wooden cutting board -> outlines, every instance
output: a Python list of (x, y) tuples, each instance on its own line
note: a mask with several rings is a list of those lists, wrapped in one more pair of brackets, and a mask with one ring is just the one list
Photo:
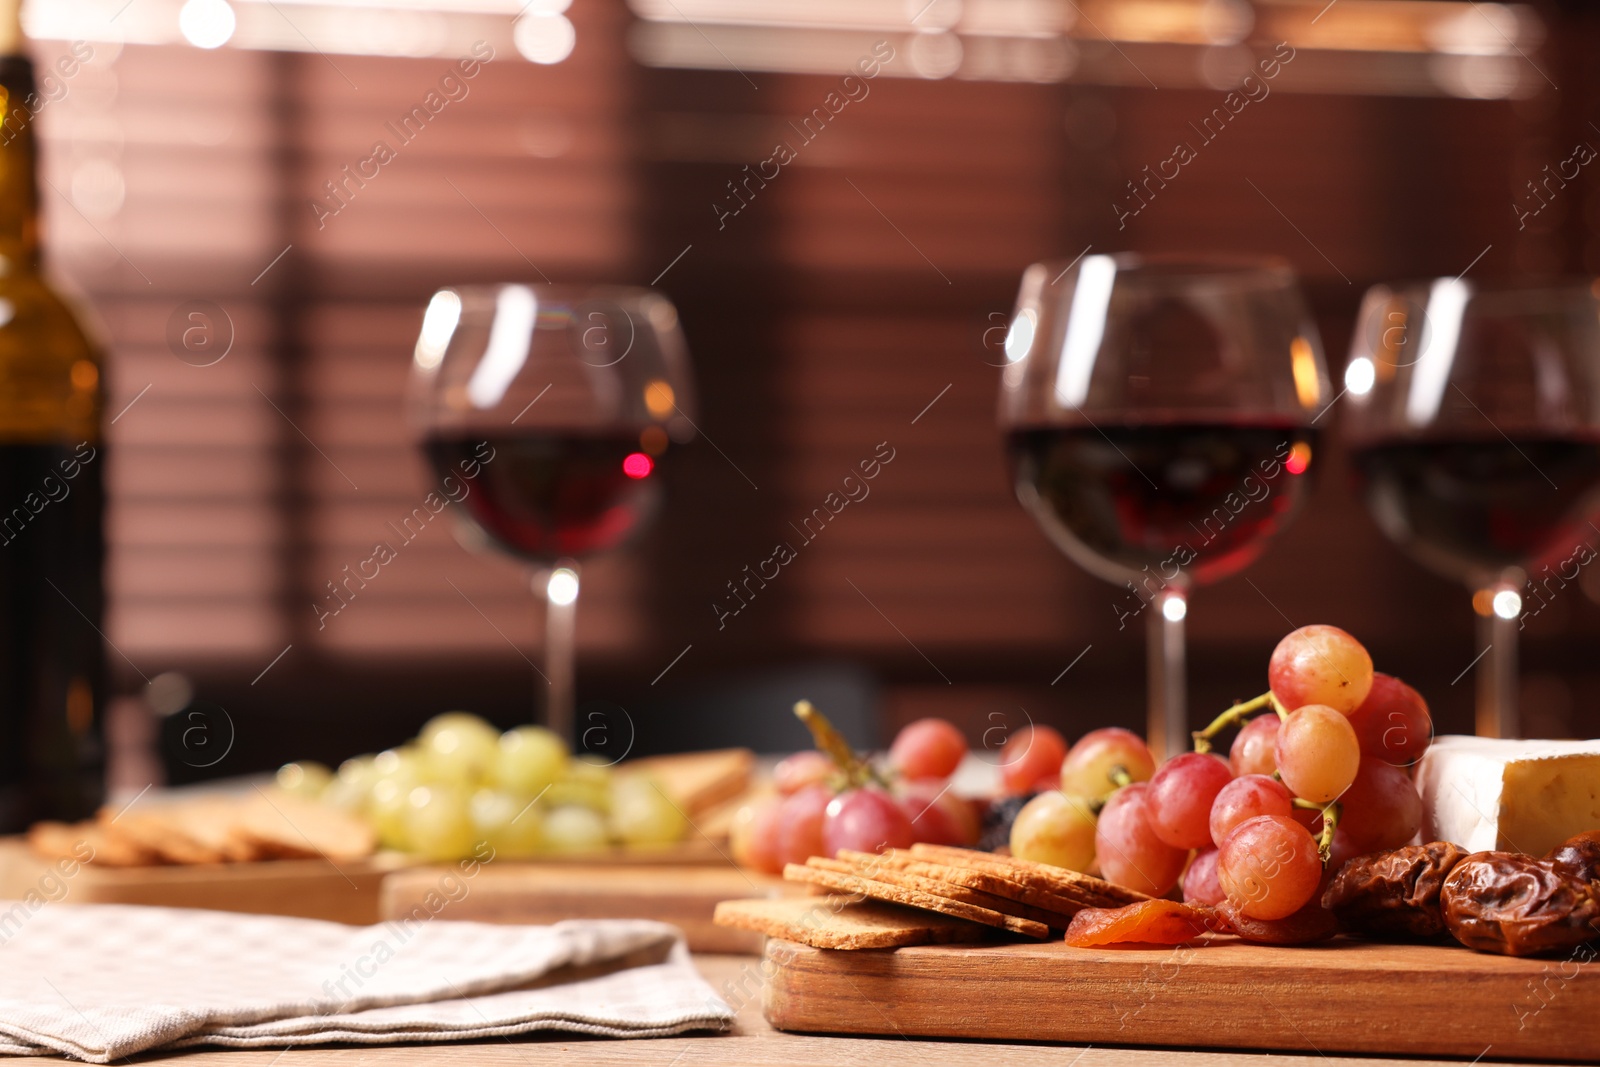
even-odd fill
[(1600, 1062), (1600, 970), (1592, 953), (1549, 959), (1516, 959), (1479, 954), (1460, 947), (1374, 944), (1340, 939), (1317, 947), (1284, 948), (1246, 944), (1229, 938), (1205, 945), (1152, 948), (1075, 949), (1060, 942), (985, 946), (926, 946), (855, 952), (821, 950), (785, 941), (768, 941), (763, 1011), (773, 1027), (796, 1031), (1002, 1040), (1426, 1055), (1494, 1059), (1513, 1057)]
[(805, 893), (805, 888), (774, 877), (731, 867), (593, 865), (559, 865), (498, 860), (483, 866), (473, 878), (445, 881), (456, 869), (451, 867), (416, 868), (388, 876), (383, 885), (380, 912), (384, 921), (415, 914), (419, 906), (440, 918), (503, 923), (545, 924), (568, 919), (597, 918), (645, 918), (671, 923), (684, 931), (689, 948), (696, 952), (758, 954), (761, 950), (762, 935), (712, 924), (716, 903), (730, 898)]
[(82, 865), (69, 877), (62, 877), (57, 867), (35, 855), (21, 839), (0, 840), (0, 900), (56, 899), (82, 903), (125, 903), (294, 916), (365, 925), (378, 921), (380, 885), (387, 874), (412, 860), (393, 854), (337, 863), (321, 860), (280, 860), (267, 862), (125, 868)]

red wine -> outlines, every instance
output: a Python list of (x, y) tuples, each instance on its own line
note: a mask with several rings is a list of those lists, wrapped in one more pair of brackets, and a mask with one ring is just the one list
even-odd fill
[(79, 819), (91, 816), (102, 799), (104, 758), (101, 713), (105, 694), (104, 652), (98, 627), (103, 613), (103, 456), (96, 446), (0, 443), (0, 830), (17, 831), (40, 818)]
[(1021, 428), (1009, 434), (1008, 447), (1018, 496), (1058, 547), (1085, 568), (1116, 582), (1147, 568), (1169, 582), (1180, 571), (1196, 582), (1208, 582), (1233, 574), (1255, 560), (1300, 507), (1307, 490), (1307, 471), (1317, 431), (1288, 425), (1238, 423), (1102, 424), (1092, 426)]
[(1595, 489), (1600, 482), (1600, 438), (1519, 433), (1512, 437), (1394, 441), (1358, 449), (1353, 458), (1369, 508), (1385, 534), (1430, 568), (1458, 581), (1482, 583), (1496, 578), (1509, 567), (1533, 567), (1549, 553), (1564, 555), (1594, 535), (1584, 520), (1597, 501)]
[(504, 434), (492, 432), (430, 439), (424, 447), (438, 477), (461, 477), (463, 462), (482, 467), (456, 508), (499, 549), (530, 560), (546, 563), (605, 550), (620, 544), (652, 515), (659, 498), (658, 458), (643, 453), (637, 431), (598, 433), (569, 432)]

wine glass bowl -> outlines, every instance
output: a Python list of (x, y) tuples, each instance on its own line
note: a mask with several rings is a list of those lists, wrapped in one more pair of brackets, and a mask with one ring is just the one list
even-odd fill
[(999, 411), (1019, 500), (1054, 543), (1080, 566), (1106, 580), (1127, 586), (1131, 606), (1119, 619), (1160, 601), (1151, 618), (1151, 740), (1173, 752), (1188, 743), (1182, 684), (1182, 622), (1187, 589), (1232, 575), (1253, 563), (1303, 506), (1317, 434), (1313, 421), (1332, 398), (1318, 335), (1290, 268), (1275, 259), (1146, 257), (1122, 254), (1034, 264), (1025, 272), (1007, 338)]
[(651, 289), (508, 284), (441, 288), (429, 302), (413, 354), (409, 415), (442, 493), (455, 502), (457, 538), (470, 549), (503, 553), (535, 566), (534, 588), (547, 598), (546, 680), (550, 688), (546, 720), (561, 733), (571, 731), (572, 615), (578, 589), (577, 558), (621, 546), (645, 527), (661, 504), (659, 466), (673, 447), (694, 437), (694, 399), (687, 350), (672, 303)]
[(1590, 541), (1589, 519), (1600, 505), (1600, 299), (1590, 283), (1480, 284), (1445, 278), (1372, 288), (1364, 298), (1344, 382), (1350, 401), (1344, 424), (1360, 489), (1379, 529), (1419, 563), (1476, 591), (1490, 656), (1480, 686), (1478, 732), (1511, 737), (1517, 732), (1515, 705), (1515, 642), (1521, 590), (1530, 573)]

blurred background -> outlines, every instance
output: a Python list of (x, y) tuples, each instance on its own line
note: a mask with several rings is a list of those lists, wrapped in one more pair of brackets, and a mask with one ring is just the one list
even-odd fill
[[(60, 56), (93, 54), (44, 89), (46, 254), (94, 308), (110, 347), (109, 630), (123, 744), (193, 696), (225, 709), (235, 742), (214, 766), (173, 757), (175, 720), (162, 727), (173, 780), (267, 768), (292, 757), (330, 760), (400, 742), (436, 711), (467, 707), (508, 726), (532, 716), (543, 625), (517, 565), (458, 547), (444, 523), (432, 525), (331, 618), (314, 607), (419, 503), (429, 483), (401, 411), (406, 374), (428, 294), (442, 284), (509, 280), (653, 282), (678, 305), (697, 369), (701, 437), (665, 464), (668, 506), (635, 546), (586, 564), (579, 622), (579, 709), (623, 709), (641, 752), (746, 741), (768, 751), (804, 743), (786, 704), (807, 694), (872, 743), (921, 714), (951, 717), (978, 742), (995, 716), (1053, 723), (1067, 732), (1144, 722), (1143, 620), (1117, 625), (1125, 595), (1063, 559), (1014, 500), (993, 415), (1005, 330), (1021, 269), (1036, 259), (1122, 250), (1266, 253), (1287, 257), (1303, 276), (1337, 383), (1361, 292), (1375, 280), (1423, 276), (1507, 277), (1600, 272), (1600, 165), (1600, 13), (1591, 4), (1356, 0), (562, 0), (49, 0), (26, 9), (41, 73)], [(1309, 509), (1248, 574), (1195, 593), (1190, 703), (1197, 721), (1261, 689), (1271, 646), (1293, 623), (1347, 627), (1431, 701), (1441, 730), (1471, 730), (1473, 633), (1462, 588), (1425, 572), (1384, 540), (1351, 490), (1334, 404)], [(1521, 686), (1528, 735), (1595, 735), (1600, 569), (1587, 569), (1525, 624)], [(893, 461), (808, 544), (795, 530), (855, 466), (887, 447)], [(787, 540), (798, 555), (734, 616), (728, 587)], [(1223, 101), (1242, 76), (1275, 56), (1278, 71), (1240, 107)], [(1195, 149), (1176, 177), (1149, 181), (1181, 141)], [(875, 55), (881, 72), (844, 94), (843, 77)], [(440, 87), (460, 57), (483, 60), (477, 75)], [(772, 177), (777, 142), (796, 147)]]

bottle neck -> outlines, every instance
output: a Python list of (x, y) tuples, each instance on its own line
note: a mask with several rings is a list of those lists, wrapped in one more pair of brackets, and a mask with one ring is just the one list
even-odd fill
[(36, 172), (38, 154), (34, 126), (34, 114), (28, 103), (36, 97), (33, 64), (24, 54), (0, 55), (0, 172), (0, 276), (35, 272), (39, 264), (39, 233), (38, 190)]

